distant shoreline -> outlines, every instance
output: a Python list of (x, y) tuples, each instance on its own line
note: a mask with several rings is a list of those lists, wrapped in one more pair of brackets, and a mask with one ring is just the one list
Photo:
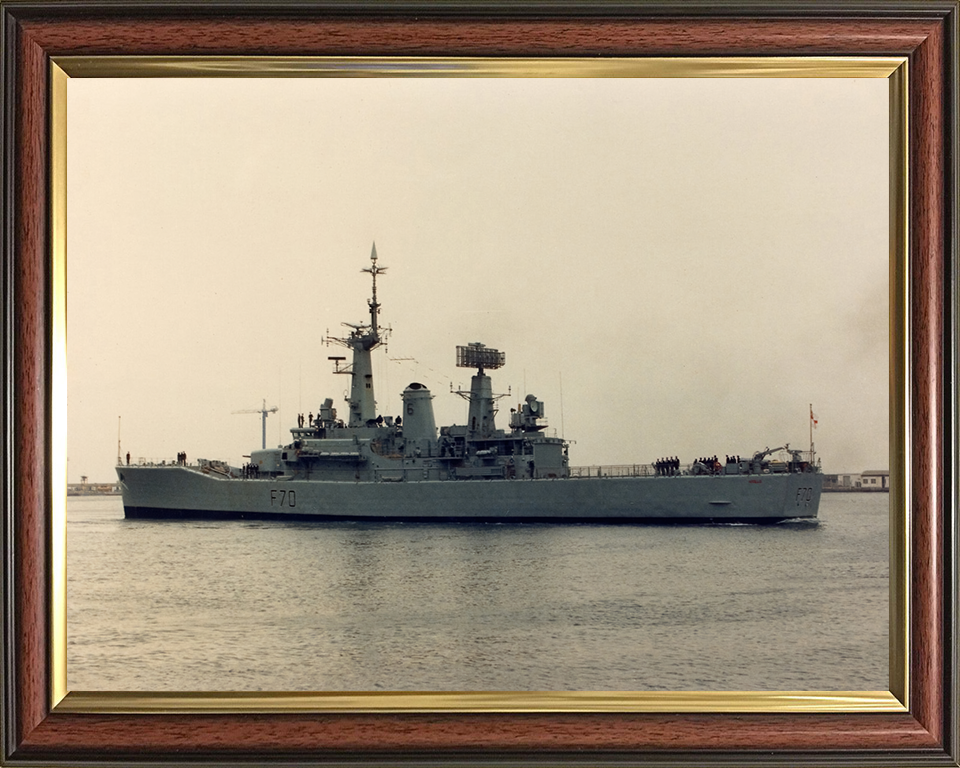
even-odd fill
[(82, 484), (67, 484), (67, 496), (111, 496), (120, 495), (120, 490), (118, 484), (104, 483), (97, 484), (91, 483), (86, 483)]
[(890, 489), (877, 487), (878, 488), (862, 487), (826, 487), (826, 484), (822, 489), (822, 493), (888, 493)]

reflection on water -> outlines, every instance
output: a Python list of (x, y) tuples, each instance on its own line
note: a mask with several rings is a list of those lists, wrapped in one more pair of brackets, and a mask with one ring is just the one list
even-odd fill
[(68, 502), (68, 683), (72, 690), (878, 690), (887, 689), (887, 495), (824, 494), (819, 524), (650, 526), (203, 522), (124, 520), (119, 497), (71, 497)]

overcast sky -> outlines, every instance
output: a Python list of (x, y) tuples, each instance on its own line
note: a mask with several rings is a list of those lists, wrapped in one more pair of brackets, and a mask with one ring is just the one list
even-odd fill
[(334, 375), (327, 358), (346, 351), (322, 344), (325, 333), (344, 334), (340, 322), (366, 322), (371, 243), (388, 271), (378, 283), (382, 323), (393, 327), (389, 342), (374, 354), (378, 408), (386, 416), (400, 413), (400, 391), (413, 380), (431, 388), (438, 425), (465, 422), (466, 405), (449, 387), (469, 387), (471, 371), (455, 367), (455, 345), (478, 341), (506, 352), (506, 367), (492, 373), (495, 392), (512, 393), (501, 401), (500, 427), (528, 391), (545, 401), (550, 428), (570, 440), (572, 465), (642, 463), (673, 454), (685, 462), (705, 454), (743, 454), (782, 444), (808, 449), (808, 403), (820, 419), (814, 438), (826, 472), (888, 468), (888, 85), (884, 79), (72, 79), (68, 87), (68, 480), (113, 481), (118, 442), (135, 458), (221, 458), (237, 464), (261, 443), (260, 415), (232, 412), (277, 405), (267, 424), (268, 446), (286, 442), (297, 418), (331, 396), (344, 416), (348, 377)]

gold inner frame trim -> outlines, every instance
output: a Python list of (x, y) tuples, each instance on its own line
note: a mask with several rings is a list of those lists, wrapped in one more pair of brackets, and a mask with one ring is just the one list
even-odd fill
[(67, 693), (66, 649), (67, 623), (66, 563), (67, 415), (66, 285), (67, 275), (66, 253), (67, 203), (66, 179), (67, 175), (67, 76), (61, 68), (52, 64), (50, 76), (51, 165), (49, 181), (49, 203), (51, 252), (51, 327), (52, 331), (50, 368), (51, 382), (51, 452), (50, 461), (51, 535), (50, 550), (51, 572), (50, 620), (53, 646), (51, 650), (51, 697), (54, 704)]
[[(58, 713), (134, 713), (353, 712), (565, 712), (752, 713), (903, 712), (908, 710), (910, 527), (908, 458), (910, 454), (908, 314), (908, 63), (906, 57), (793, 57), (542, 59), (383, 57), (261, 57), (81, 56), (52, 58), (50, 74), (50, 222), (52, 302), (51, 417), (51, 707)], [(66, 182), (68, 81), (73, 77), (149, 78), (232, 77), (599, 77), (716, 78), (744, 77), (883, 78), (889, 79), (890, 178), (890, 690), (865, 692), (753, 692), (731, 691), (651, 692), (207, 692), (68, 692), (67, 683), (66, 522), (66, 438), (67, 392), (66, 347), (67, 217)]]
[(700, 712), (736, 713), (785, 712), (904, 712), (903, 706), (890, 692), (514, 692), (491, 691), (487, 692), (444, 692), (198, 693), (71, 692), (55, 709), (59, 713), (133, 714), (138, 713), (236, 713), (259, 712), (292, 713), (350, 712), (383, 713), (419, 712), (429, 713), (450, 712), (566, 713), (575, 712), (693, 713)]
[(196, 57), (160, 56), (54, 56), (54, 61), (71, 77), (360, 77), (521, 77), (538, 78), (653, 77), (661, 78), (798, 77), (823, 78), (843, 77), (886, 78), (906, 63), (905, 57), (805, 57), (601, 58), (558, 58), (554, 59), (423, 57), (246, 57), (242, 56)]

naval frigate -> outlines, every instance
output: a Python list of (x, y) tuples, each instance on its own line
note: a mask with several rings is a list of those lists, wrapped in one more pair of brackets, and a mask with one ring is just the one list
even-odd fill
[(436, 427), (430, 390), (420, 382), (411, 382), (402, 392), (402, 414), (393, 418), (377, 414), (371, 353), (382, 343), (388, 330), (380, 326), (376, 279), (387, 269), (379, 265), (375, 243), (367, 272), (373, 281), (368, 323), (348, 324), (348, 335), (324, 339), (349, 349), (352, 358), (330, 356), (336, 372), (351, 377), (346, 418), (339, 418), (332, 398), (325, 399), (315, 415), (299, 416), (287, 445), (251, 451), (248, 462), (237, 467), (220, 460), (199, 459), (189, 463), (184, 452), (173, 461), (118, 461), (117, 471), (126, 518), (329, 520), (380, 520), (426, 522), (523, 522), (668, 523), (735, 522), (769, 523), (817, 517), (823, 477), (813, 455), (784, 446), (755, 452), (750, 456), (705, 457), (683, 465), (675, 456), (650, 463), (604, 467), (570, 467), (568, 440), (546, 433), (545, 404), (531, 393), (510, 413), (508, 429), (497, 428), (498, 400), (488, 373), (505, 365), (505, 353), (476, 342), (456, 347), (456, 366), (474, 369), (469, 391), (456, 391), (469, 402), (467, 424)]

